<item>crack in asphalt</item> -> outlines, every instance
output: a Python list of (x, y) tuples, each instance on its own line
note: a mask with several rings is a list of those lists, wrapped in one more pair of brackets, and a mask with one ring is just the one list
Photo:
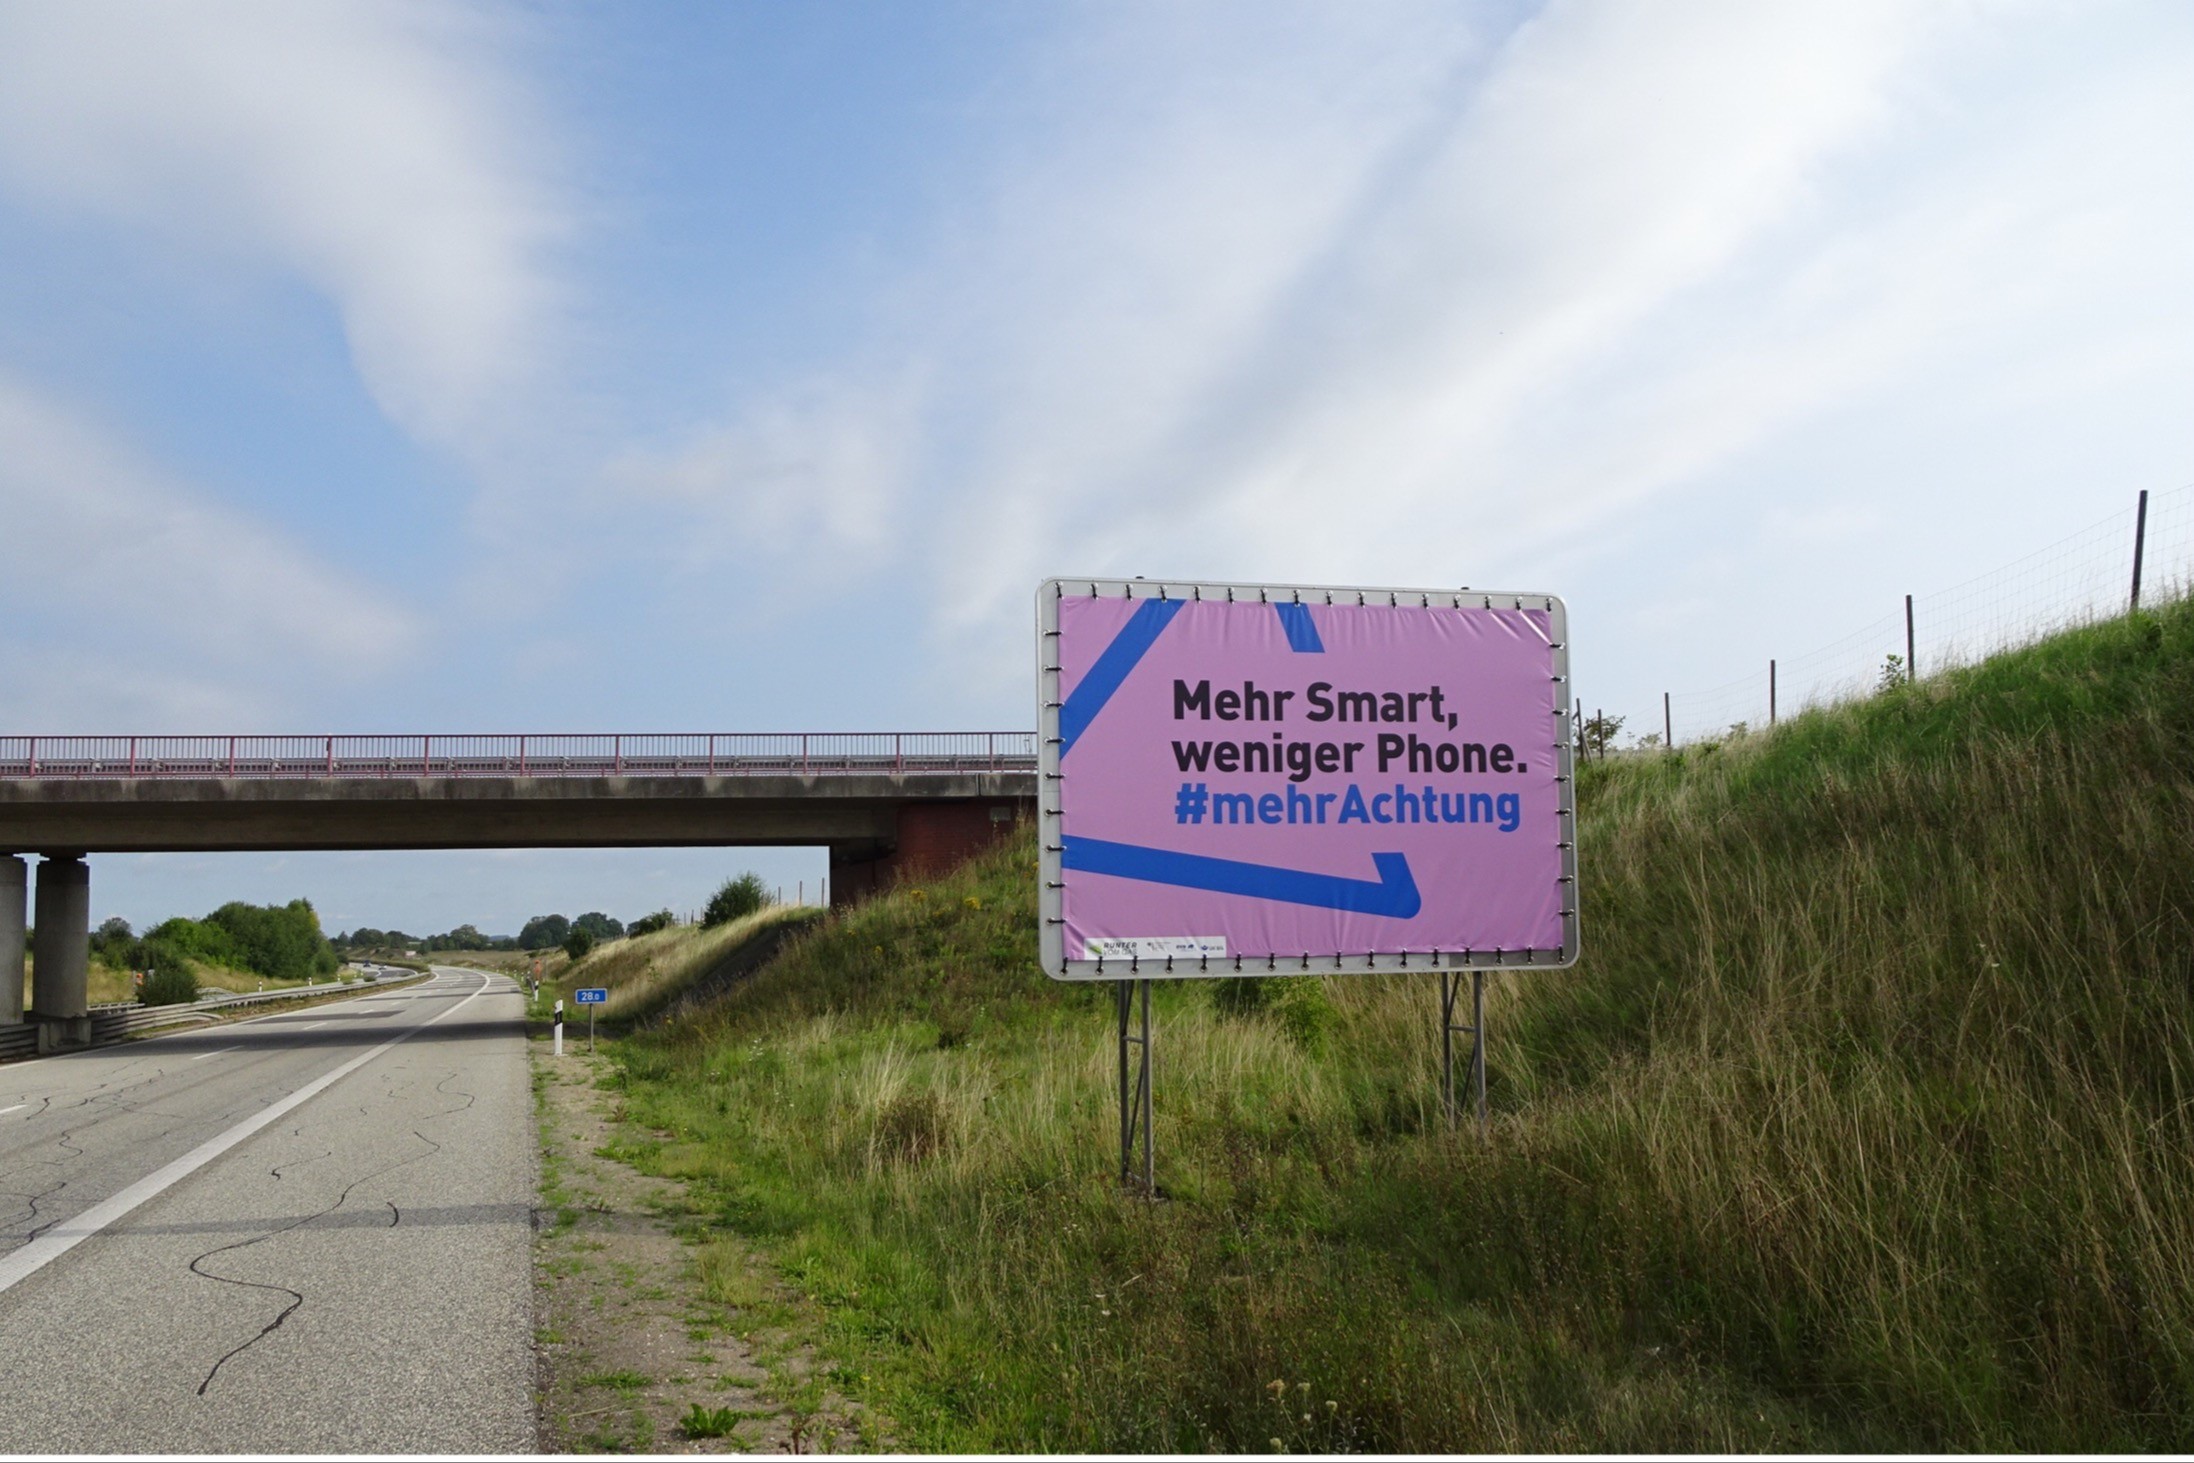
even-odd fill
[[(282, 1179), (284, 1170), (319, 1161), (333, 1156), (333, 1149), (328, 1149), (310, 1157), (293, 1159), (274, 1166), (269, 1170), (270, 1176), (278, 1180)], [(301, 1130), (292, 1136), (301, 1136)]]
[[(230, 1285), (279, 1293), (291, 1299), (260, 1331), (217, 1359), (196, 1390), (203, 1397), (224, 1365), (277, 1331), (305, 1302), (305, 1294), (286, 1286), (222, 1275), (200, 1268), (205, 1262), (222, 1253), (243, 1249), (300, 1229), (339, 1210), (359, 1185), (439, 1154), (446, 1145), (413, 1128), (412, 1136), (427, 1145), (427, 1151), (391, 1163), (355, 1178), (325, 1208), (249, 1238), (210, 1249), (191, 1260), (186, 1268), (199, 1277)], [(443, 1090), (461, 1074), (454, 1067), (435, 1085), (434, 1092), (445, 1098), (464, 1098), (464, 1103), (416, 1120), (421, 1126), (467, 1110), (477, 1102), (474, 1094)], [(400, 1212), (393, 1201), (384, 1200), (391, 1213), (391, 1228), (400, 1224)], [(302, 1136), (302, 1125), (294, 1134)]]
[(291, 1297), (290, 1303), (250, 1338), (217, 1358), (196, 1390), (203, 1397), (222, 1368), (230, 1360), (253, 1347), (280, 1328), (306, 1301), (303, 1293), (282, 1285), (246, 1280), (201, 1269), (203, 1263), (222, 1253), (244, 1249), (294, 1231), (339, 1210), (356, 1186), (432, 1155), (416, 1154), (354, 1178), (331, 1202), (320, 1210), (246, 1239), (210, 1249), (193, 1258), (185, 1268), (202, 1278), (239, 1287), (277, 1292)]

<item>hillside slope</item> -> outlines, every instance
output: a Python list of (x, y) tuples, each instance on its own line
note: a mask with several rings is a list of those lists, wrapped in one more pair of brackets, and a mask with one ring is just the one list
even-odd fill
[(720, 1003), (620, 1046), (636, 1161), (682, 1178), (829, 1310), (844, 1363), (839, 1379), (924, 1448), (1532, 1450), (2186, 1450), (2194, 1441), (2194, 608), (2183, 602), (1725, 745), (1593, 767), (1581, 786), (1587, 956), (1575, 971), (1500, 978), (1492, 990), (1492, 1141), (1450, 1131), (1437, 1115), (1435, 993), (1429, 976), (1180, 985), (1160, 991), (1157, 1058), (1161, 1204), (1117, 1189), (1109, 992), (1052, 985), (1035, 969), (1033, 849), (1026, 844), (821, 923)]

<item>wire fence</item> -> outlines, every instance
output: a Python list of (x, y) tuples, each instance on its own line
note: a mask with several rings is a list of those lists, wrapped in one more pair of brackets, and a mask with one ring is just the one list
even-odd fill
[(2141, 493), (2135, 504), (2011, 563), (1947, 588), (1910, 596), (1875, 620), (1788, 660), (1779, 658), (1721, 685), (1666, 694), (1659, 725), (1630, 723), (1639, 740), (1679, 745), (1761, 728), (1803, 710), (1857, 699), (1903, 678), (1970, 664), (2059, 631), (2127, 612), (2137, 591), (2141, 603), (2155, 604), (2194, 588), (2194, 483), (2162, 493)]

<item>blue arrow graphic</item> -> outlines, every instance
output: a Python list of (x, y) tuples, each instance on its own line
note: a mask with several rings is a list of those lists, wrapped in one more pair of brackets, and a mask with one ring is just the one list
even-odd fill
[(1129, 620), (1064, 701), (1059, 720), (1062, 760), (1073, 746), (1182, 607), (1184, 600), (1147, 600), (1141, 603)]
[(1062, 866), (1066, 869), (1295, 904), (1406, 919), (1418, 914), (1423, 901), (1403, 853), (1372, 853), (1378, 879), (1361, 880), (1068, 835), (1062, 838)]

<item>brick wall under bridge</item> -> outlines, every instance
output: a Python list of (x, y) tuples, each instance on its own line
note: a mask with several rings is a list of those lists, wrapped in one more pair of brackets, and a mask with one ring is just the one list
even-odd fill
[(829, 876), (830, 902), (834, 905), (853, 902), (901, 883), (935, 877), (1007, 837), (1021, 818), (1035, 818), (1034, 798), (912, 803), (899, 809), (896, 840), (888, 847), (831, 846)]

